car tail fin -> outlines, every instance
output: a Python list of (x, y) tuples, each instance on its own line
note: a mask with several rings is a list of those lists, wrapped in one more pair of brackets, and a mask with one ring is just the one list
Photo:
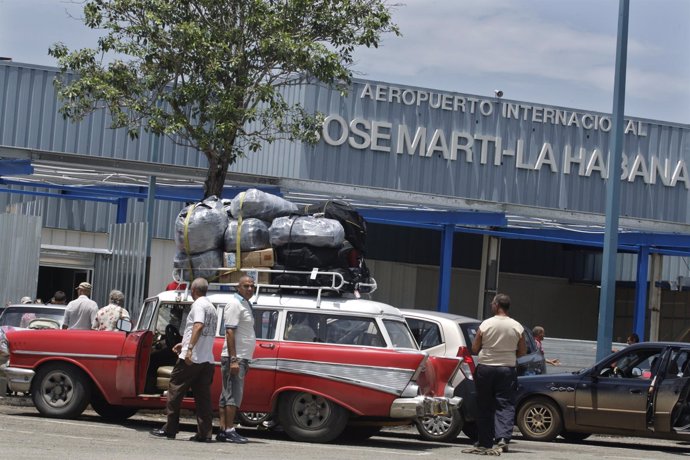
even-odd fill
[(462, 362), (460, 368), (465, 375), (469, 379), (473, 379), (473, 375), (475, 368), (475, 364), (469, 348), (464, 346), (460, 346), (457, 353), (457, 357), (462, 358)]
[(457, 384), (456, 377), (460, 369), (461, 359), (448, 357), (434, 356), (429, 356), (417, 380), (419, 388), (419, 394), (427, 396), (449, 397), (453, 396), (453, 385)]

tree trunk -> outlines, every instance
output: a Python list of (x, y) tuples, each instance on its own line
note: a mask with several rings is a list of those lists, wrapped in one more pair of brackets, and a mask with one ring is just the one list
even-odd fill
[(227, 155), (214, 153), (206, 155), (209, 165), (206, 179), (204, 183), (204, 198), (214, 195), (221, 199), (229, 162), (229, 159)]

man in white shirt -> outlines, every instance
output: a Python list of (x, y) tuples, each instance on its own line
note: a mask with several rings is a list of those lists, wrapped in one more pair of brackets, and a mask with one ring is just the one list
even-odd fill
[(189, 441), (210, 442), (212, 433), (212, 407), (210, 393), (214, 372), (214, 365), (213, 346), (217, 325), (217, 317), (216, 308), (206, 296), (208, 288), (208, 282), (203, 278), (197, 278), (192, 282), (191, 293), (194, 302), (187, 318), (186, 325), (181, 343), (175, 345), (172, 349), (174, 353), (179, 353), (179, 358), (172, 371), (167, 396), (167, 404), (166, 408), (167, 422), (162, 428), (150, 431), (153, 436), (174, 439), (179, 429), (180, 408), (184, 396), (191, 387), (195, 400), (196, 412), (198, 425), (196, 434)]
[[(485, 455), (496, 453), (501, 450), (507, 451), (507, 446), (511, 439), (514, 424), (515, 408), (515, 392), (517, 384), (517, 374), (516, 370), (517, 358), (527, 353), (521, 324), (509, 317), (510, 299), (506, 294), (496, 294), (491, 305), (494, 316), (482, 322), (472, 345), (473, 354), (478, 354), (478, 364), (475, 370), (475, 381), (477, 393), (478, 412), (477, 423), (479, 437), (477, 446), (462, 452)], [(497, 442), (497, 448), (493, 446), (494, 438)]]
[(66, 307), (63, 322), (62, 329), (81, 329), (90, 330), (95, 319), (98, 309), (97, 303), (89, 298), (93, 286), (87, 282), (82, 282), (77, 286), (78, 298), (70, 302)]
[(253, 278), (245, 275), (240, 278), (237, 288), (237, 292), (225, 307), (224, 316), (224, 323), (226, 339), (221, 355), (221, 369), (223, 382), (219, 405), (220, 431), (216, 438), (216, 441), (243, 444), (247, 442), (247, 438), (243, 437), (235, 430), (234, 421), (236, 412), (241, 403), (243, 394), (244, 379), (249, 367), (249, 363), (252, 358), (256, 341), (253, 312), (249, 299), (253, 296), (255, 287)]

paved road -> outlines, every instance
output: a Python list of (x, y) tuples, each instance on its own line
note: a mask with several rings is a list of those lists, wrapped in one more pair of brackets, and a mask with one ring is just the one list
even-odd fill
[[(152, 438), (147, 431), (160, 426), (164, 419), (161, 413), (153, 412), (136, 416), (123, 424), (104, 423), (95, 413), (88, 410), (77, 420), (56, 420), (41, 417), (34, 408), (23, 401), (11, 398), (0, 398), (0, 458), (23, 459), (52, 458), (100, 460), (109, 459), (158, 459), (223, 458), (231, 455), (236, 458), (252, 459), (348, 460), (352, 459), (401, 460), (419, 458), (445, 459), (478, 458), (472, 455), (462, 454), (461, 450), (469, 446), (469, 441), (462, 436), (452, 445), (420, 441), (412, 428), (392, 428), (363, 443), (312, 444), (293, 442), (281, 433), (260, 432), (253, 429), (241, 429), (242, 433), (251, 439), (248, 445), (235, 445), (215, 443), (205, 444), (192, 443), (186, 440), (194, 433), (193, 419), (188, 418), (176, 440), (170, 441)], [(597, 436), (579, 445), (562, 442), (538, 443), (522, 440), (517, 436), (511, 451), (503, 454), (502, 458), (513, 459), (642, 459), (676, 459), (680, 457), (690, 457), (690, 443)]]

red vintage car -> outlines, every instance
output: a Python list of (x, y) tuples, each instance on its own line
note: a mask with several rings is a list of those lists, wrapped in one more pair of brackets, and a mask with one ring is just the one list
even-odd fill
[[(453, 397), (453, 383), (463, 378), (457, 358), (430, 357), (419, 349), (399, 309), (382, 303), (333, 295), (319, 290), (318, 295), (294, 295), (260, 286), (253, 300), (257, 344), (246, 382), (241, 411), (273, 414), (292, 439), (313, 442), (328, 442), (341, 435), (369, 437), (386, 425), (411, 423), (418, 417), (450, 413), (461, 400)], [(145, 301), (137, 325), (132, 332), (67, 330), (43, 331), (10, 331), (6, 337), (10, 360), (4, 370), (10, 390), (30, 393), (37, 409), (45, 416), (69, 418), (79, 416), (89, 404), (102, 416), (114, 420), (127, 418), (141, 408), (164, 408), (169, 375), (176, 358), (171, 349), (178, 340), (192, 302), (191, 296), (185, 291), (167, 291)], [(220, 318), (214, 353), (219, 362), (223, 339), (223, 309), (232, 293), (209, 291), (208, 297), (216, 306)], [(218, 363), (211, 394), (216, 408), (221, 384)], [(184, 400), (183, 407), (194, 408), (192, 396)]]

